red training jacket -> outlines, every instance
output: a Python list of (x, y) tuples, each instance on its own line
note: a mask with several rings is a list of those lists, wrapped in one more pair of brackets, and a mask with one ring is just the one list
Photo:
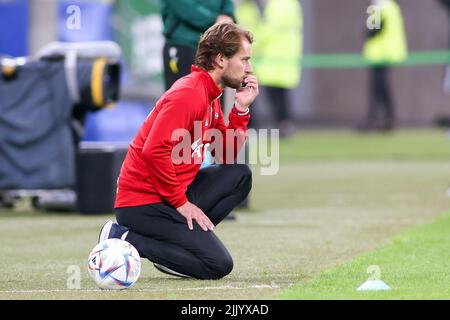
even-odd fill
[[(238, 114), (236, 107), (229, 113), (229, 126), (226, 126), (219, 99), (222, 93), (212, 78), (205, 70), (192, 66), (190, 74), (178, 80), (157, 102), (131, 143), (120, 172), (115, 204), (115, 208), (145, 205), (154, 203), (165, 202), (177, 208), (184, 204), (187, 200), (186, 193), (187, 188), (193, 181), (203, 160), (205, 148), (216, 146), (211, 152), (219, 163), (229, 163), (235, 160), (240, 149), (245, 140), (249, 118), (249, 114)], [(233, 129), (234, 135), (226, 134), (226, 129)]]

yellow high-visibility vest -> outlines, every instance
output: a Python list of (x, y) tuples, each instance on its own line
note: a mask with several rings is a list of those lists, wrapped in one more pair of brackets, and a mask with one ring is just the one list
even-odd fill
[(408, 54), (407, 43), (401, 10), (397, 3), (392, 0), (386, 0), (381, 5), (381, 18), (383, 22), (383, 26), (381, 31), (373, 37), (368, 39), (364, 45), (363, 52), (364, 57), (370, 62), (376, 64), (388, 64), (401, 63), (406, 59)]
[(269, 0), (265, 8), (262, 19), (259, 10), (253, 1), (245, 1), (236, 8), (236, 14), (237, 22), (251, 31), (254, 35), (255, 41), (253, 45), (253, 54), (252, 63), (255, 74), (261, 85), (285, 88), (293, 88), (300, 84), (301, 76), (301, 63), (303, 44), (303, 38), (302, 34), (303, 22), (302, 9), (299, 0)]

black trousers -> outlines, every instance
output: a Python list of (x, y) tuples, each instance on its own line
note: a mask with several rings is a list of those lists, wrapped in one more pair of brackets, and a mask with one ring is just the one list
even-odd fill
[[(268, 107), (270, 108), (271, 114), (273, 114), (275, 123), (276, 125), (280, 125), (284, 120), (289, 120), (288, 99), (288, 95), (289, 89), (277, 87), (267, 86), (260, 86), (261, 90), (264, 90), (267, 96)], [(249, 124), (249, 127), (254, 128), (261, 128), (263, 125), (262, 121), (258, 118), (258, 114), (254, 106), (250, 110), (251, 116)], [(256, 103), (258, 108), (260, 102), (257, 99)]]
[(167, 91), (172, 85), (175, 81), (184, 76), (190, 74), (191, 69), (191, 65), (194, 64), (196, 52), (196, 48), (191, 47), (185, 45), (173, 44), (168, 41), (164, 44), (163, 52), (164, 74), (165, 86)]
[(284, 88), (277, 87), (265, 86), (264, 89), (266, 90), (268, 99), (271, 107), (275, 114), (278, 123), (289, 119), (288, 112), (288, 89)]
[[(116, 216), (118, 223), (131, 229), (125, 239), (136, 247), (141, 256), (177, 272), (186, 275), (199, 279), (219, 279), (230, 273), (233, 267), (233, 261), (231, 255), (217, 236), (211, 231), (203, 231), (197, 223), (193, 220), (194, 230), (189, 230), (186, 220), (175, 208), (165, 203), (158, 203), (144, 206), (122, 208), (116, 209)], [(189, 200), (200, 208), (216, 226), (250, 193), (252, 181), (251, 172), (247, 165), (239, 164), (231, 165), (215, 165), (207, 167), (199, 171), (195, 179), (188, 189), (186, 194)]]
[(389, 68), (382, 66), (378, 66), (371, 68), (370, 93), (370, 98), (369, 109), (367, 118), (368, 122), (372, 123), (377, 121), (381, 121), (383, 123), (387, 122), (391, 122), (395, 120), (395, 112), (393, 102), (390, 91), (389, 74)]

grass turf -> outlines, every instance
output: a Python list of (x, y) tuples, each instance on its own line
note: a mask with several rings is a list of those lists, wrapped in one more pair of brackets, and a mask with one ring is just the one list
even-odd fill
[[(239, 213), (237, 222), (223, 222), (217, 229), (217, 233), (235, 258), (235, 268), (230, 275), (219, 281), (201, 281), (176, 279), (156, 271), (149, 262), (143, 260), (143, 271), (137, 284), (129, 290), (119, 292), (99, 291), (86, 275), (86, 257), (95, 244), (99, 228), (108, 216), (86, 216), (66, 214), (34, 212), (24, 208), (14, 211), (6, 210), (0, 211), (0, 299), (267, 299), (271, 299), (298, 282), (302, 285), (313, 279), (321, 272), (350, 261), (354, 257), (384, 245), (388, 239), (409, 227), (432, 222), (438, 215), (449, 207), (450, 201), (446, 193), (449, 185), (450, 167), (449, 140), (443, 131), (423, 130), (399, 132), (392, 135), (358, 135), (348, 132), (302, 132), (296, 137), (282, 141), (280, 146), (281, 166), (276, 176), (260, 176), (254, 169), (254, 185), (250, 199), (251, 209), (244, 213)], [(81, 273), (81, 290), (71, 290), (66, 286), (70, 276), (67, 271), (70, 266), (77, 266)], [(388, 269), (382, 265), (383, 280)], [(428, 271), (422, 270), (425, 278)], [(376, 147), (378, 153), (371, 152)]]
[[(433, 223), (406, 231), (394, 237), (387, 245), (374, 251), (362, 255), (351, 262), (325, 272), (307, 283), (302, 282), (278, 296), (284, 299), (450, 299), (450, 252), (449, 248), (450, 240), (450, 211)], [(356, 290), (365, 280), (373, 280), (379, 278), (390, 286), (392, 290), (370, 291), (360, 291)], [(368, 275), (373, 267), (369, 266), (375, 266), (380, 271), (379, 276), (372, 274)]]
[(389, 159), (404, 160), (413, 159), (417, 160), (421, 159), (428, 160), (446, 160), (450, 159), (450, 131), (427, 129), (416, 130), (410, 129), (406, 129), (386, 134), (378, 133), (355, 134), (355, 133), (347, 130), (319, 131), (315, 130), (302, 132), (294, 138), (283, 140), (280, 146), (280, 157), (281, 161), (318, 160), (374, 160)]

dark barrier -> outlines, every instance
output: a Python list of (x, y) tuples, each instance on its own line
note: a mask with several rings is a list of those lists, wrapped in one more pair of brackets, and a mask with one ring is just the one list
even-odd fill
[(94, 214), (111, 213), (114, 209), (114, 204), (117, 182), (121, 166), (126, 154), (128, 145), (116, 145), (99, 142), (100, 143), (92, 142), (82, 142), (77, 153), (77, 182), (76, 186), (77, 200), (76, 211), (86, 214)]

